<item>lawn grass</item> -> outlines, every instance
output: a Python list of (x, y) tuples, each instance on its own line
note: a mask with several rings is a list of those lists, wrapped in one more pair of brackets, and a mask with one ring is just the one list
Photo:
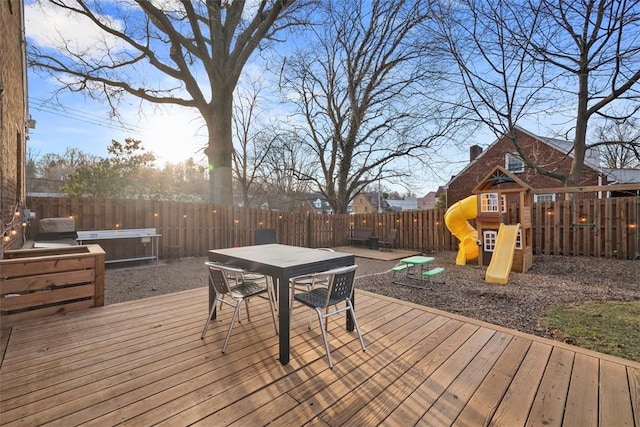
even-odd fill
[(629, 302), (595, 302), (572, 306), (552, 306), (540, 320), (549, 330), (553, 331), (554, 337), (576, 345), (580, 347), (640, 362), (640, 301), (633, 301)]

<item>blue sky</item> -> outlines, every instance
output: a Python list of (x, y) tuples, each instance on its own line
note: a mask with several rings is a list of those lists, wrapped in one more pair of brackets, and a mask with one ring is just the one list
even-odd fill
[[(63, 93), (52, 99), (55, 90), (59, 88), (59, 83), (52, 78), (39, 76), (29, 70), (28, 80), (30, 114), (37, 124), (30, 132), (28, 148), (37, 155), (49, 153), (63, 153), (67, 147), (75, 147), (85, 152), (101, 156), (107, 156), (106, 149), (113, 139), (121, 141), (129, 137), (142, 140), (145, 148), (155, 153), (160, 164), (169, 161), (174, 163), (193, 157), (197, 160), (205, 160), (201, 150), (206, 144), (206, 130), (202, 128), (198, 111), (179, 107), (142, 104), (136, 99), (131, 99), (119, 108), (124, 124), (108, 118), (108, 108), (103, 104), (80, 93)], [(50, 37), (60, 31), (89, 47), (94, 40), (95, 26), (71, 18), (52, 8), (43, 9), (28, 3), (25, 8), (25, 21), (28, 43), (48, 44)]]
[[(141, 103), (136, 99), (130, 99), (128, 104), (122, 105), (119, 111), (124, 119), (124, 125), (108, 118), (108, 109), (105, 105), (82, 94), (62, 93), (56, 98), (63, 107), (59, 106), (52, 97), (59, 84), (54, 79), (29, 72), (29, 90), (30, 114), (37, 124), (30, 132), (28, 149), (37, 156), (49, 153), (62, 153), (70, 146), (98, 156), (107, 156), (106, 150), (112, 139), (122, 141), (129, 137), (142, 140), (143, 146), (157, 156), (159, 166), (166, 162), (180, 162), (192, 157), (199, 162), (206, 161), (202, 151), (207, 142), (206, 130), (197, 111), (175, 106), (160, 106)], [(88, 47), (95, 41), (95, 28), (93, 24), (80, 22), (53, 9), (45, 10), (27, 3), (25, 17), (28, 42), (46, 45), (58, 31), (64, 32), (67, 36)], [(473, 140), (465, 141), (463, 150), (452, 148), (436, 154), (441, 160), (433, 165), (438, 177), (431, 172), (416, 173), (415, 182), (410, 189), (419, 196), (435, 190), (466, 165), (468, 160), (468, 147), (474, 144), (487, 145), (496, 138), (488, 132), (477, 132)], [(404, 193), (406, 188), (383, 183), (385, 187)], [(249, 72), (260, 73), (253, 64), (249, 64)], [(421, 171), (423, 167), (413, 167), (412, 170)], [(535, 133), (538, 129), (529, 129)]]

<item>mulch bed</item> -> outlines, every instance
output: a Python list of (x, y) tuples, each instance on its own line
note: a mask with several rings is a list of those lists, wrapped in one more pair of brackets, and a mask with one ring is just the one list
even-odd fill
[[(545, 337), (553, 337), (553, 331), (546, 330), (539, 322), (539, 318), (549, 306), (577, 304), (590, 301), (625, 301), (640, 300), (640, 261), (629, 261), (585, 257), (535, 256), (532, 269), (526, 273), (511, 273), (508, 285), (489, 284), (484, 281), (485, 269), (474, 265), (456, 266), (454, 252), (428, 253), (436, 259), (432, 266), (441, 266), (446, 268), (446, 283), (429, 289), (418, 289), (391, 283), (390, 268), (397, 264), (398, 260), (380, 260), (357, 257), (358, 270), (357, 288), (420, 304)], [(109, 304), (204, 286), (208, 277), (203, 264), (206, 258), (194, 258), (184, 258), (173, 262), (133, 267), (108, 268), (106, 272), (105, 297)]]

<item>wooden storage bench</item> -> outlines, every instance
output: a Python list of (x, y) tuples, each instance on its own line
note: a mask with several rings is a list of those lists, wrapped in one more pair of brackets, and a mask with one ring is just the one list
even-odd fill
[(62, 248), (13, 250), (4, 252), (4, 259), (0, 260), (0, 320), (3, 325), (17, 321), (67, 312), (104, 305), (104, 265), (105, 253), (99, 245), (87, 245)]

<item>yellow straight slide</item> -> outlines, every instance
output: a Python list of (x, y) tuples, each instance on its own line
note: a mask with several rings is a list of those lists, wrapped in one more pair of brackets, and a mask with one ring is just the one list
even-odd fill
[(518, 232), (520, 228), (520, 224), (514, 225), (510, 225), (500, 224), (493, 254), (490, 263), (486, 272), (485, 281), (489, 283), (504, 284), (508, 283), (508, 277), (512, 266)]

